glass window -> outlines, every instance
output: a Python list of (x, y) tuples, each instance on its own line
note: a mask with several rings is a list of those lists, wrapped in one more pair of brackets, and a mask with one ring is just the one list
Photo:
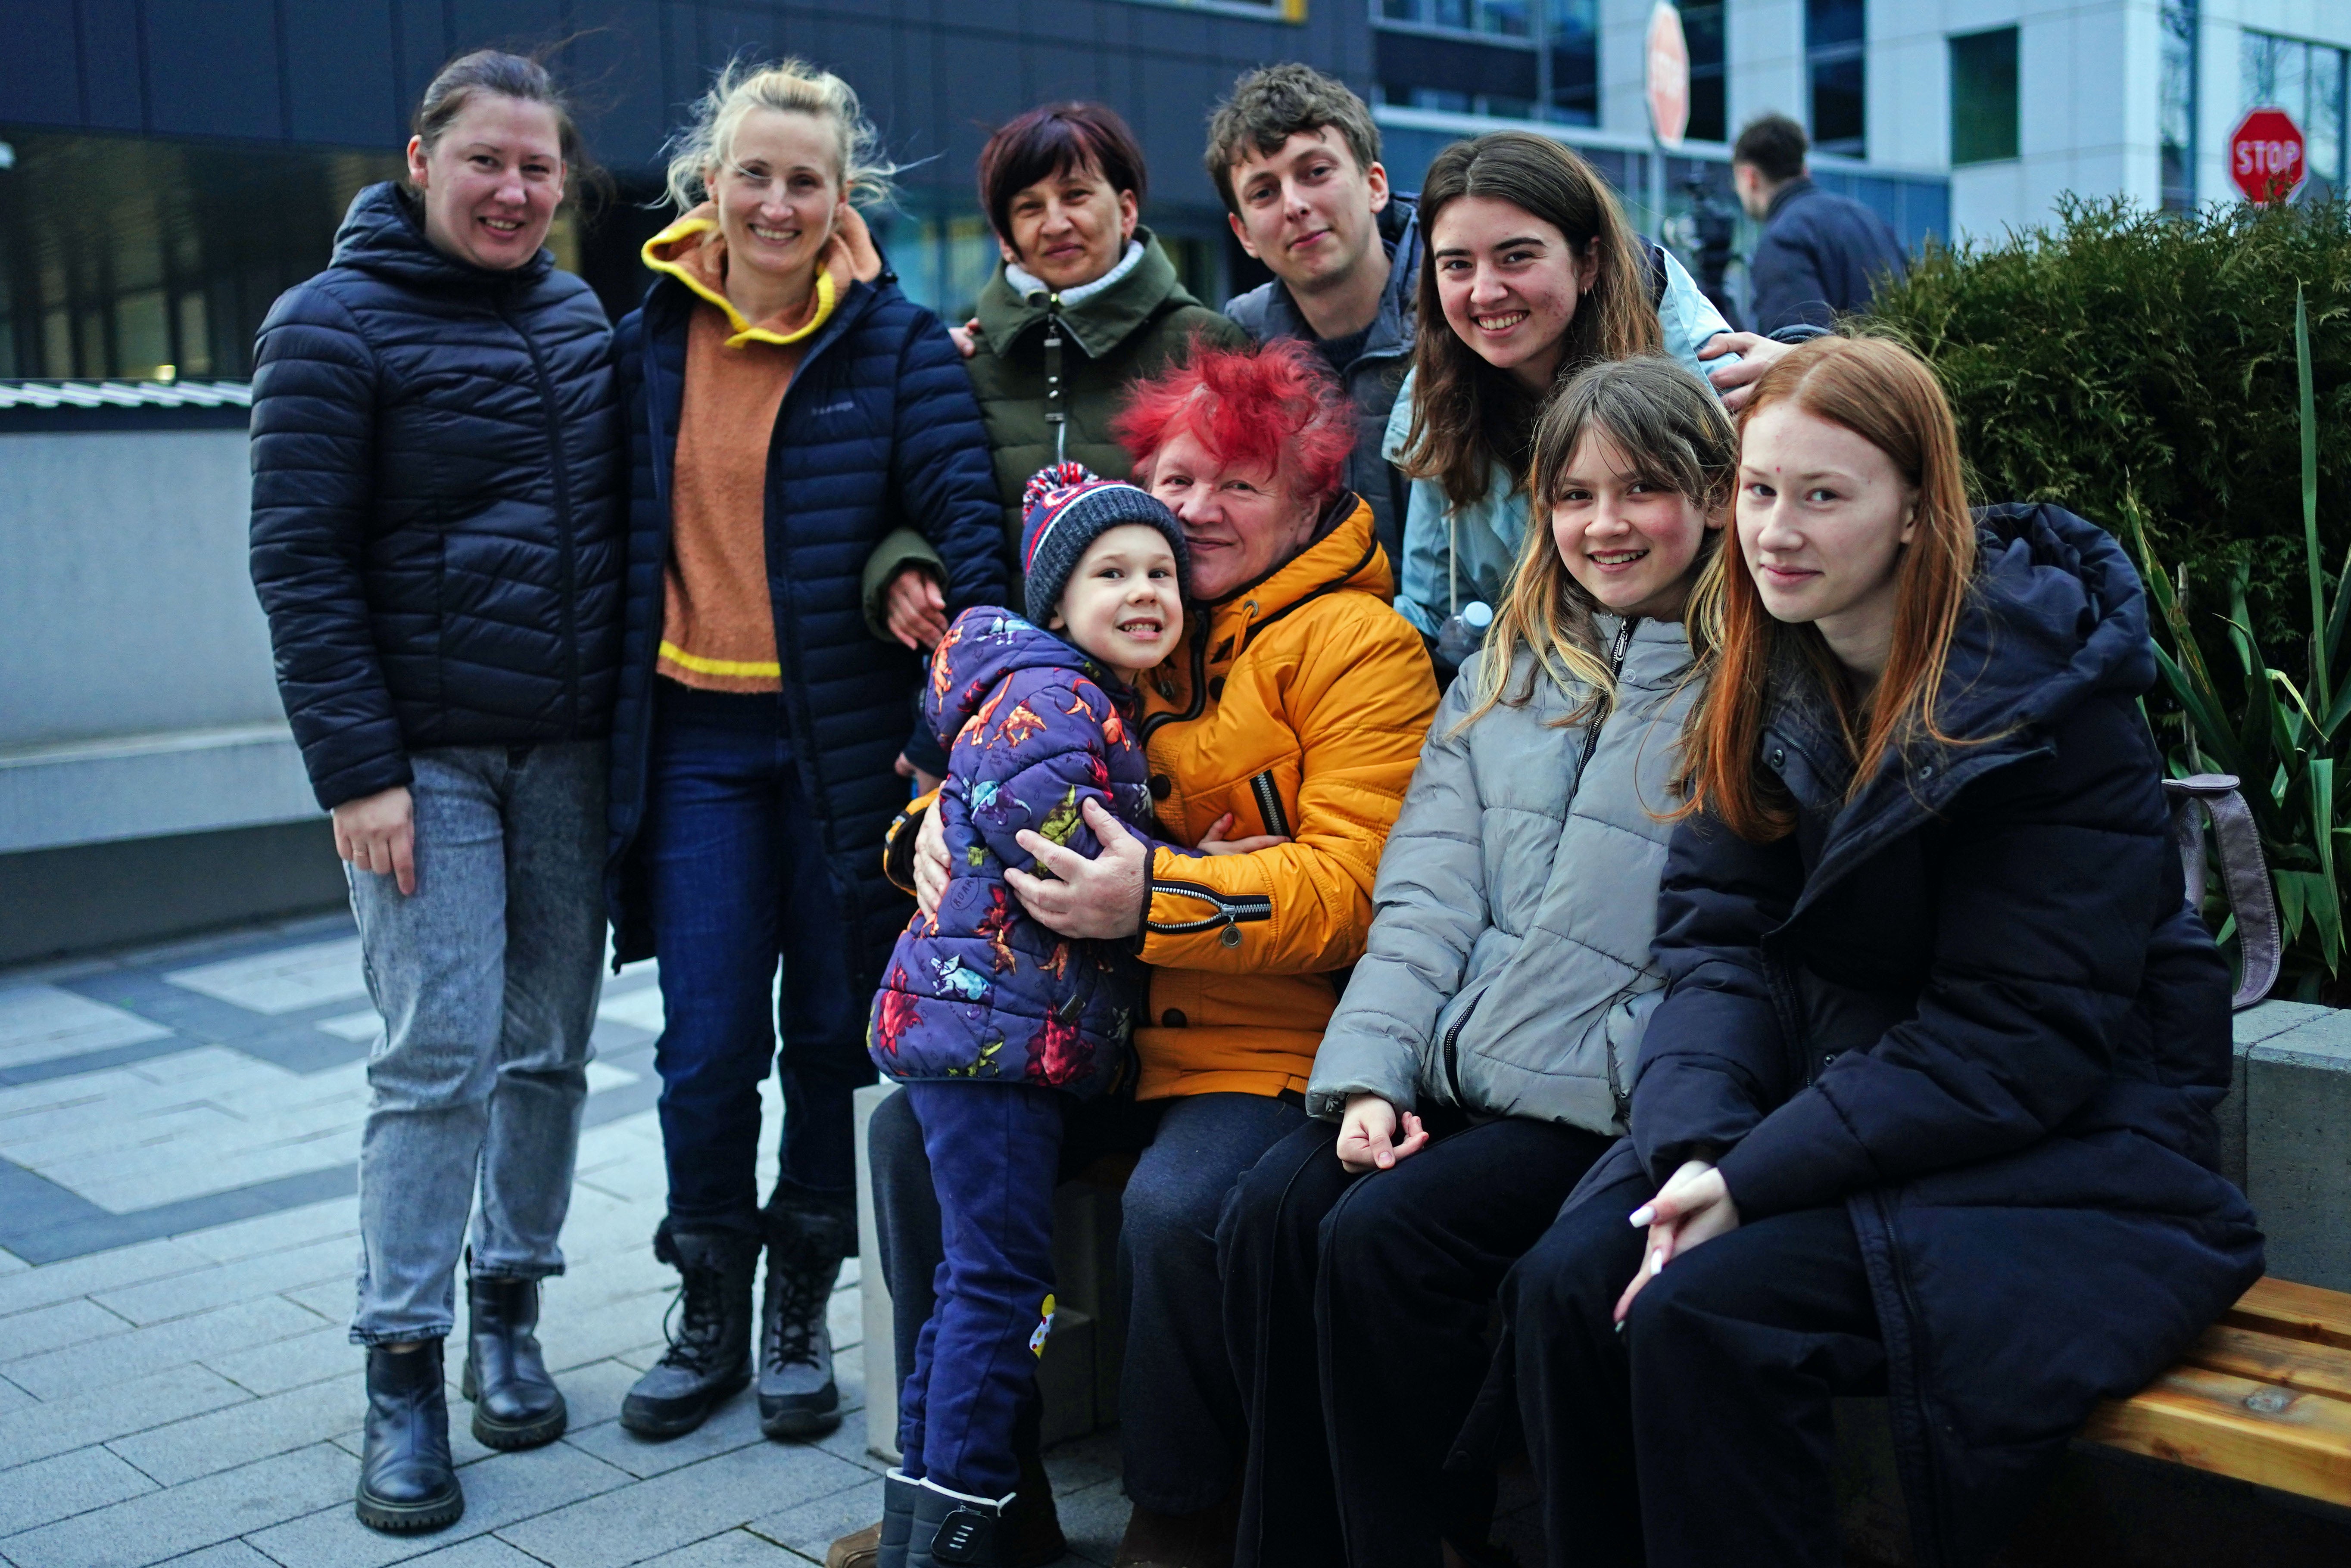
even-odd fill
[(2159, 108), (2162, 206), (2170, 211), (2191, 211), (2195, 205), (2194, 172), (2199, 74), (2197, 50), (2199, 26), (2198, 0), (2164, 0), (2161, 20)]
[(1719, 141), (1727, 140), (1725, 5), (1719, 0), (1703, 4), (1686, 4), (1679, 6), (1690, 63), (1690, 105), (1687, 136), (1692, 140)]
[(1429, 26), (1510, 37), (1531, 36), (1531, 0), (1381, 0), (1380, 14), (1385, 19)]
[(1858, 158), (1866, 156), (1865, 68), (1865, 8), (1863, 0), (1806, 0), (1806, 46), (1810, 94), (1813, 144), (1817, 151)]
[(1951, 145), (1950, 160), (1953, 166), (2015, 159), (2018, 155), (2018, 29), (2008, 27), (1949, 39)]
[(1551, 118), (1573, 124), (1597, 127), (1599, 120), (1598, 0), (1548, 0), (1545, 15), (1545, 45), (1550, 57), (1549, 89)]
[(2304, 134), (2309, 175), (2302, 198), (2314, 201), (2330, 199), (2344, 190), (2350, 149), (2346, 149), (2346, 78), (2351, 78), (2351, 52), (2333, 47), (2247, 30), (2241, 35), (2239, 112), (2264, 106), (2285, 109)]
[(14, 161), (0, 182), (0, 374), (28, 378), (145, 378), (158, 375), (248, 376), (254, 334), (277, 295), (327, 265), (336, 228), (360, 187), (401, 172), (397, 157), (316, 149), (236, 146), (0, 127)]

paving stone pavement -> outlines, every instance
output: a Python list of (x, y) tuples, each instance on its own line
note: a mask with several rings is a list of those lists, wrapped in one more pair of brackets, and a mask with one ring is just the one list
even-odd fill
[[(563, 1240), (569, 1271), (545, 1286), (541, 1335), (572, 1413), (568, 1436), (538, 1451), (498, 1455), (472, 1442), (454, 1385), (465, 1354), (462, 1332), (447, 1347), (453, 1427), (468, 1510), (455, 1527), (420, 1538), (376, 1535), (351, 1516), (361, 1408), (360, 1353), (345, 1337), (357, 1244), (353, 1169), (366, 1096), (363, 1063), (376, 1033), (348, 919), (280, 926), (73, 964), (0, 972), (0, 1563), (14, 1568), (371, 1568), (401, 1561), (445, 1568), (789, 1567), (820, 1561), (831, 1539), (878, 1518), (882, 1464), (864, 1452), (856, 1262), (846, 1265), (830, 1310), (848, 1420), (814, 1445), (764, 1441), (747, 1392), (692, 1436), (657, 1446), (621, 1431), (615, 1417), (627, 1386), (659, 1354), (673, 1275), (650, 1256), (664, 1187), (651, 1057), (661, 1010), (650, 964), (607, 981), (572, 1204)], [(1128, 1511), (1116, 1479), (1115, 1435), (1098, 1433), (1049, 1455), (1076, 1563), (1109, 1564)]]

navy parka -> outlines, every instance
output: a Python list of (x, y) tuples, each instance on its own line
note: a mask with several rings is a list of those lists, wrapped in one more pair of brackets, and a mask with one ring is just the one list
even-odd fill
[[(883, 876), (883, 836), (908, 793), (893, 763), (908, 740), (923, 660), (898, 644), (876, 642), (861, 606), (861, 572), (873, 547), (896, 525), (921, 531), (945, 560), (949, 616), (976, 603), (1001, 603), (1008, 590), (999, 507), (985, 431), (962, 362), (936, 316), (906, 298), (887, 270), (875, 281), (852, 284), (803, 355), (783, 398), (768, 452), (765, 551), (782, 680), (780, 722), (827, 850), (834, 888), (862, 968), (855, 982), (872, 987), (909, 909), (906, 898)], [(683, 284), (664, 276), (614, 332), (630, 432), (631, 496), (619, 694), (613, 722), (608, 890), (619, 962), (653, 955), (653, 940), (642, 868), (633, 852), (644, 815), (654, 686), (671, 536), (670, 475), (683, 398), (688, 322), (699, 301)]]
[(410, 749), (588, 740), (606, 733), (618, 666), (624, 437), (609, 321), (592, 291), (544, 251), (511, 272), (476, 268), (431, 245), (415, 200), (389, 182), (361, 190), (339, 229), (329, 267), (278, 297), (257, 334), (251, 423), (251, 572), (270, 625), (279, 690), (319, 802), (328, 807), (411, 782)]
[[(1774, 844), (1750, 845), (1704, 816), (1677, 828), (1662, 888), (1656, 950), (1669, 987), (1645, 1035), (1632, 1100), (1631, 1134), (1587, 1178), (1570, 1207), (1640, 1166), (1660, 1183), (1688, 1158), (1716, 1159), (1743, 1221), (1838, 1204), (1850, 1215), (1868, 1272), (1886, 1351), (1897, 1454), (1921, 1563), (1971, 1563), (1992, 1551), (2031, 1501), (2034, 1483), (2100, 1398), (2130, 1395), (2168, 1365), (2262, 1272), (2262, 1240), (2245, 1199), (2218, 1173), (2216, 1108), (2231, 1084), (2230, 974), (2185, 893), (2153, 742), (2137, 703), (2155, 677), (2141, 582), (2114, 539), (2052, 505), (1988, 509), (1977, 585), (1953, 647), (1939, 721), (1959, 745), (1920, 741), (1897, 750), (1847, 804), (1851, 765), (1824, 702), (1793, 696), (1768, 713), (1761, 759), (1796, 805), (1797, 830)], [(1774, 689), (1813, 691), (1801, 674)]]

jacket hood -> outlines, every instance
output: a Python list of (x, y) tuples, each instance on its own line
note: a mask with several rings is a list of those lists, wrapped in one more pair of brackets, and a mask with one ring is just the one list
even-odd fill
[[(1102, 359), (1166, 308), (1200, 303), (1181, 284), (1171, 260), (1147, 226), (1138, 224), (1133, 238), (1144, 247), (1140, 261), (1114, 284), (1061, 311), (1066, 327), (1090, 358)], [(1044, 295), (1022, 297), (1007, 279), (1005, 264), (998, 262), (974, 308), (986, 340), (998, 353), (1008, 349), (1022, 334), (1045, 323), (1050, 310)]]
[(1003, 607), (980, 605), (958, 615), (935, 652), (925, 700), (926, 715), (943, 748), (951, 753), (959, 732), (1008, 677), (1022, 670), (1040, 669), (1080, 672), (1118, 701), (1128, 701), (1129, 688), (1106, 667), (1059, 636)]
[(822, 327), (841, 298), (855, 282), (874, 282), (885, 268), (862, 214), (844, 203), (818, 275), (815, 290), (801, 308), (757, 324), (747, 321), (725, 294), (726, 250), (713, 202), (705, 202), (679, 218), (646, 243), (640, 254), (648, 268), (677, 280), (699, 298), (721, 310), (730, 326), (729, 348), (755, 341), (784, 346), (810, 339)]
[[(1390, 270), (1378, 311), (1362, 351), (1362, 358), (1408, 354), (1413, 340), (1420, 252), (1416, 212), (1417, 195), (1396, 194), (1377, 215), (1379, 236), (1390, 257)], [(1313, 335), (1285, 284), (1275, 278), (1228, 301), (1223, 311), (1259, 341), (1285, 337), (1312, 340)]]
[(416, 200), (392, 181), (364, 187), (354, 198), (335, 236), (331, 264), (360, 270), (414, 287), (451, 289), (527, 286), (543, 280), (555, 267), (553, 254), (543, 246), (520, 267), (504, 270), (478, 267), (439, 251), (425, 236), (422, 209)]
[(2085, 703), (2105, 694), (2137, 698), (2152, 686), (2156, 675), (2143, 585), (2121, 545), (2098, 526), (2053, 504), (2005, 504), (1978, 510), (1980, 562), (1950, 650), (1936, 722), (1951, 744), (1920, 737), (1889, 750), (1876, 773), (1847, 803), (1837, 805), (1850, 766), (1825, 703), (1806, 678), (1770, 717), (1767, 727), (1803, 753), (1811, 780), (1798, 793), (1837, 813), (1804, 899), (1810, 903), (1866, 850), (1922, 815), (1937, 813), (1978, 776), (2045, 745), (2045, 732)]
[(2121, 543), (2092, 523), (2053, 504), (2004, 504), (1978, 510), (1980, 562), (1974, 598), (1955, 636), (1943, 702), (1945, 732), (1972, 739), (1985, 739), (2008, 729), (2046, 726), (2097, 693), (2117, 691), (2137, 697), (2152, 686), (2156, 674), (2144, 586)]

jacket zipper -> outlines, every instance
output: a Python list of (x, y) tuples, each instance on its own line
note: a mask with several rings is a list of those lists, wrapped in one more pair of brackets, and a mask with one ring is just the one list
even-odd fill
[(1291, 836), (1272, 770), (1269, 769), (1252, 776), (1250, 784), (1268, 834), (1286, 837)]
[(538, 345), (501, 299), (496, 307), (500, 316), (523, 341), (533, 365), (545, 412), (561, 543), (562, 622), (567, 664), (566, 738), (577, 738), (580, 727), (580, 690), (581, 676), (577, 622), (577, 581), (576, 543), (568, 460), (554, 386)]
[[(1629, 618), (1622, 621), (1611, 646), (1610, 659), (1612, 681), (1620, 677), (1629, 653), (1629, 647), (1638, 618)], [(1573, 788), (1580, 793), (1584, 772), (1596, 751), (1601, 732), (1605, 722), (1606, 714), (1597, 714), (1587, 726)]]
[(1482, 991), (1469, 1004), (1447, 1032), (1442, 1046), (1443, 1064), (1454, 1104), (1458, 1108), (1466, 1106), (1458, 1076), (1458, 1038), (1484, 998)]

